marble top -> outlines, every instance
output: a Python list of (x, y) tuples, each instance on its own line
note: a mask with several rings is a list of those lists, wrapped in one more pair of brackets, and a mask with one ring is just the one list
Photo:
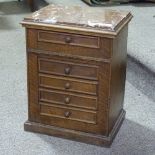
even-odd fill
[(60, 25), (77, 27), (88, 28), (95, 28), (100, 30), (115, 31), (115, 30), (123, 20), (127, 19), (127, 17), (131, 15), (130, 12), (124, 11), (114, 10), (110, 10), (102, 8), (83, 7), (77, 6), (68, 6), (54, 5), (52, 4), (39, 10), (33, 13), (29, 16), (24, 19), (24, 21), (27, 21), (37, 23), (42, 23), (54, 25)]

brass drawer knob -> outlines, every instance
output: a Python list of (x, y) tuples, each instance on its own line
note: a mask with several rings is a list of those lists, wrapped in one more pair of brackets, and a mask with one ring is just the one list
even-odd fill
[(66, 83), (65, 85), (65, 89), (69, 89), (71, 85), (69, 84), (71, 83)]
[(65, 103), (68, 104), (70, 103), (70, 97), (66, 97), (65, 99)]
[(71, 114), (71, 112), (67, 111), (64, 113), (64, 115), (67, 119)]
[(65, 42), (67, 43), (71, 43), (72, 39), (72, 38), (68, 36), (68, 37), (65, 38)]
[(64, 71), (65, 71), (65, 74), (70, 74), (71, 68), (70, 67), (66, 67)]

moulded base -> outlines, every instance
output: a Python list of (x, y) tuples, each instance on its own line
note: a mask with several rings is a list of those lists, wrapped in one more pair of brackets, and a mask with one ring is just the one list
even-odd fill
[(42, 124), (28, 121), (25, 122), (24, 126), (24, 130), (27, 131), (35, 132), (43, 134), (52, 135), (52, 136), (64, 138), (73, 140), (78, 141), (95, 145), (103, 146), (108, 147), (112, 144), (113, 140), (115, 137), (125, 117), (125, 112), (123, 109), (117, 120), (109, 136), (99, 135), (94, 134), (90, 133), (87, 133), (79, 131), (62, 128), (53, 126), (47, 125)]

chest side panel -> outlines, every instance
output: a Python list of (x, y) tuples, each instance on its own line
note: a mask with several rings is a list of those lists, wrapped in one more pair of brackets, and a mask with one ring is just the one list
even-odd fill
[(128, 26), (125, 26), (119, 34), (116, 39), (113, 40), (113, 53), (111, 67), (111, 71), (110, 90), (110, 100), (109, 119), (109, 130), (110, 132), (113, 128), (117, 119), (119, 119), (118, 118), (120, 114), (120, 118), (123, 111), (123, 106), (125, 87), (126, 71), (127, 53), (127, 40)]

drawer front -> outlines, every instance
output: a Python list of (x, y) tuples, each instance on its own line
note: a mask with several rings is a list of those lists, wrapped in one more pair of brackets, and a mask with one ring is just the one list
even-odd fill
[(90, 79), (97, 80), (98, 69), (97, 66), (88, 65), (72, 63), (67, 62), (59, 61), (44, 59), (39, 59), (39, 71), (43, 73), (53, 74), (67, 76), (73, 77), (80, 78)]
[[(32, 51), (40, 54), (41, 53), (51, 55), (68, 56), (76, 58), (91, 59), (92, 60), (100, 59), (98, 60), (104, 59), (104, 61), (110, 61), (107, 59), (111, 58), (113, 41), (109, 38), (94, 36), (81, 35), (68, 33), (50, 31), (48, 30), (42, 30), (28, 29), (27, 32), (27, 36), (28, 40), (27, 41), (27, 45), (28, 51)], [(72, 38), (70, 39), (67, 38)]]
[(60, 105), (67, 106), (71, 107), (70, 106), (74, 107), (85, 108), (95, 110), (97, 109), (97, 97), (94, 97), (86, 95), (79, 95), (72, 93), (68, 93), (57, 91), (44, 89), (40, 89), (40, 101), (46, 102), (54, 104), (58, 104)]
[(66, 33), (54, 32), (42, 31), (38, 31), (38, 41), (41, 42), (48, 42), (58, 44), (67, 44), (73, 46), (92, 47), (90, 48), (99, 48), (99, 39), (98, 37), (94, 37), (83, 35), (72, 34)]
[(51, 117), (62, 118), (60, 119), (72, 120), (76, 121), (89, 123), (94, 124), (96, 124), (96, 112), (85, 111), (75, 109), (60, 107), (51, 105), (53, 106), (49, 106), (45, 104), (47, 103), (40, 102), (41, 106), (40, 107), (40, 114), (43, 115)]
[(40, 83), (40, 86), (47, 88), (51, 88), (60, 90), (75, 92), (83, 93), (87, 94), (96, 95), (97, 93), (97, 84), (99, 84), (95, 81), (87, 82), (89, 81), (83, 80), (76, 80), (72, 78), (68, 78), (55, 76), (51, 75), (41, 74), (39, 75), (40, 81), (39, 79)]

